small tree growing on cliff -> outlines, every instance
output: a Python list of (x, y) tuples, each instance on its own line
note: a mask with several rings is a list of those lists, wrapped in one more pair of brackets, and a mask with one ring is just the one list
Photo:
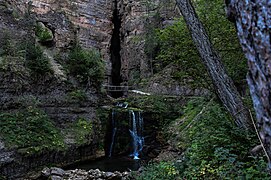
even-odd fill
[(78, 45), (75, 45), (69, 54), (68, 59), (68, 63), (67, 61), (69, 71), (71, 75), (73, 75), (77, 78), (79, 82), (88, 86), (89, 85), (94, 85), (95, 87), (99, 87), (104, 79), (105, 67), (104, 61), (103, 61), (99, 52), (93, 49), (87, 50), (84, 49)]

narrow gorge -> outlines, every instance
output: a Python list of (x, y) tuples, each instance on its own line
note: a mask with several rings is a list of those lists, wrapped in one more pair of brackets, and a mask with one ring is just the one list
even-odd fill
[[(100, 88), (104, 85), (115, 86), (137, 86), (135, 79), (148, 77), (148, 62), (144, 54), (143, 39), (139, 41), (133, 40), (143, 35), (145, 23), (145, 5), (140, 1), (128, 1), (124, 0), (104, 1), (53, 1), (38, 0), (26, 1), (0, 0), (1, 52), (0, 64), (1, 122), (3, 127), (0, 140), (1, 144), (0, 149), (1, 164), (0, 175), (13, 179), (36, 171), (49, 164), (54, 164), (64, 167), (79, 161), (94, 160), (103, 156), (111, 157), (120, 155), (131, 156), (131, 159), (138, 159), (149, 154), (158, 154), (152, 150), (161, 145), (154, 139), (158, 131), (153, 131), (148, 127), (143, 133), (143, 114), (138, 106), (132, 107), (129, 101), (129, 108), (119, 108), (124, 111), (114, 112), (115, 100), (106, 98), (106, 93), (114, 98), (120, 98), (127, 95), (127, 91), (115, 91), (102, 93)], [(36, 134), (33, 130), (36, 125), (31, 119), (39, 119), (44, 126), (40, 127), (40, 131), (43, 135)], [(26, 127), (21, 121), (20, 117), (28, 117), (30, 127)], [(96, 49), (102, 57), (101, 63), (94, 50), (85, 53), (83, 49)], [(152, 119), (147, 118), (144, 124), (153, 124), (149, 127), (156, 127), (155, 123), (151, 123)], [(20, 126), (17, 135), (10, 132)], [(97, 68), (100, 66), (105, 68), (104, 74)], [(17, 120), (14, 124), (10, 123), (12, 118)], [(88, 57), (96, 59), (94, 63)], [(85, 71), (88, 66), (93, 69)], [(12, 112), (16, 112), (13, 117)], [(16, 140), (18, 134), (20, 138)]]
[[(255, 134), (238, 129), (216, 94), (216, 90), (209, 75), (201, 62), (201, 58), (193, 42), (177, 4), (174, 0), (58, 0), (0, 0), (0, 180), (45, 179), (129, 179), (134, 180), (211, 179), (270, 179), (266, 170), (264, 157)], [(211, 42), (221, 55), (222, 61), (247, 107), (252, 110), (252, 105), (245, 79), (247, 72), (246, 60), (239, 43), (234, 25), (227, 21), (224, 14), (224, 2), (217, 0), (208, 1), (198, 0), (192, 3), (202, 23), (207, 27)]]
[[(114, 86), (119, 86), (122, 84), (121, 71), (121, 31), (120, 33), (121, 25), (121, 17), (120, 12), (118, 8), (118, 1), (116, 0), (114, 1), (113, 2), (113, 15), (112, 19), (113, 27), (113, 33), (111, 39), (110, 51), (112, 67), (111, 78), (111, 82), (110, 84)], [(122, 93), (120, 92), (112, 92), (112, 97), (117, 98), (122, 96)]]

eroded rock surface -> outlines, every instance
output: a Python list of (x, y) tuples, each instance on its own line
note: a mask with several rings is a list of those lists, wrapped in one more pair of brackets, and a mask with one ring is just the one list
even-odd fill
[(54, 0), (15, 0), (6, 0), (10, 7), (14, 7), (14, 11), (15, 11), (22, 16), (29, 14), (33, 16), (36, 20), (44, 23), (47, 27), (53, 31), (55, 43), (55, 47), (62, 49), (68, 48), (73, 45), (76, 38), (82, 46), (86, 48), (96, 48), (100, 50), (103, 57), (107, 63), (108, 74), (111, 72), (110, 65), (110, 51), (109, 51), (113, 25), (111, 20), (113, 15), (112, 8), (112, 1), (105, 0), (93, 1), (84, 1), (76, 0), (78, 1), (62, 0), (58, 1)]
[[(145, 35), (149, 30), (149, 26), (154, 19), (157, 14), (160, 17), (155, 19), (156, 23), (162, 26), (171, 19), (179, 16), (179, 13), (175, 7), (174, 1), (166, 1), (156, 0), (149, 3), (139, 0), (130, 1), (128, 0), (119, 0), (118, 7), (122, 18), (121, 37), (121, 77), (124, 82), (129, 82), (130, 85), (135, 86), (139, 86), (136, 84), (136, 80), (150, 77), (152, 74), (152, 66), (150, 57), (147, 57), (145, 51)], [(157, 12), (157, 8), (160, 3), (161, 6)]]

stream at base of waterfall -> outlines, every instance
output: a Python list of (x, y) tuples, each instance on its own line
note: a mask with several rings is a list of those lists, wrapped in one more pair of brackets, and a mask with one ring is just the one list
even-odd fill
[[(122, 172), (127, 171), (131, 171), (129, 170), (135, 171), (139, 169), (141, 160), (140, 159), (142, 156), (142, 152), (144, 144), (143, 129), (144, 129), (143, 125), (144, 125), (143, 119), (142, 112), (129, 109), (130, 110), (125, 111), (125, 118), (120, 119), (118, 115), (117, 117), (118, 112), (113, 109), (111, 113), (111, 118), (109, 124), (110, 129), (108, 129), (110, 135), (108, 143), (108, 148), (107, 157), (100, 158), (93, 161), (89, 161), (81, 162), (75, 165), (70, 166), (64, 169), (72, 169), (74, 168), (87, 170), (94, 169), (99, 169), (103, 171), (118, 171)], [(118, 136), (131, 136), (127, 138), (130, 142), (125, 145), (130, 147), (126, 150), (130, 151), (123, 154), (114, 153), (115, 146), (118, 141)], [(127, 127), (126, 125), (124, 130), (119, 121), (123, 122), (123, 121), (127, 123)], [(121, 134), (122, 130), (126, 132), (125, 135)], [(124, 105), (125, 109), (128, 107)]]

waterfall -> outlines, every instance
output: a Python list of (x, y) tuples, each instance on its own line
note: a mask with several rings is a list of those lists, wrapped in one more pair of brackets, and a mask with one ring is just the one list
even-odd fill
[(139, 159), (139, 153), (142, 151), (144, 143), (143, 130), (143, 118), (141, 112), (137, 112), (138, 116), (136, 116), (135, 112), (132, 110), (129, 111), (131, 117), (132, 123), (132, 131), (131, 129), (129, 130), (132, 137), (133, 143), (132, 141), (133, 147), (133, 153), (130, 155), (134, 157), (134, 159)]
[(117, 129), (114, 117), (115, 113), (114, 109), (113, 111), (112, 109), (112, 120), (111, 118), (112, 122), (111, 121), (112, 125), (112, 136), (109, 152), (109, 157), (113, 156), (112, 155), (112, 153), (114, 145), (116, 133)]
[[(112, 110), (112, 111), (109, 128), (110, 128), (108, 139), (107, 153), (108, 157), (112, 157), (114, 154), (125, 153), (123, 152), (128, 152), (128, 150), (132, 150), (130, 156), (131, 156), (135, 159), (139, 159), (140, 154), (143, 148), (144, 143), (143, 132), (143, 120), (142, 113), (139, 111), (128, 110), (122, 111), (118, 111), (118, 109)], [(124, 103), (117, 103), (117, 106), (126, 109), (128, 105)]]

